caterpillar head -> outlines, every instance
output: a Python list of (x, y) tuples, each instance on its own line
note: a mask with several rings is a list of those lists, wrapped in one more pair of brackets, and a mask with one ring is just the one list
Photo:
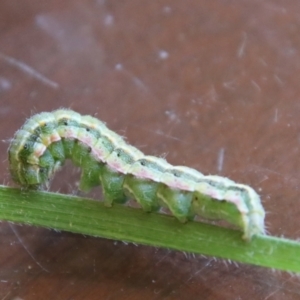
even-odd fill
[[(25, 130), (21, 130), (17, 132), (17, 133), (8, 150), (10, 166), (10, 172), (14, 181), (19, 184), (27, 188), (32, 189), (38, 189), (48, 185), (50, 179), (55, 172), (60, 166), (60, 162), (55, 162), (47, 149), (45, 149), (37, 143), (29, 139), (32, 137)], [(44, 151), (43, 155), (39, 157), (36, 156), (37, 151)]]
[(29, 188), (37, 189), (43, 186), (47, 186), (50, 178), (57, 168), (57, 165), (47, 149), (47, 145), (59, 138), (50, 133), (52, 133), (53, 129), (56, 125), (56, 122), (51, 113), (42, 113), (34, 116), (25, 123), (21, 129), (17, 131), (9, 147), (8, 152), (10, 167), (10, 172), (14, 181), (23, 186)]

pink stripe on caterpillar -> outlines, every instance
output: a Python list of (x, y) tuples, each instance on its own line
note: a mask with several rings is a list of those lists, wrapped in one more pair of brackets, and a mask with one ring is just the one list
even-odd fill
[(49, 136), (45, 135), (41, 135), (40, 139), (43, 144), (47, 147), (51, 144), (51, 143), (60, 141), (61, 139), (61, 138), (57, 131), (52, 132)]
[(33, 153), (28, 157), (27, 162), (31, 164), (35, 164), (38, 165), (40, 156), (42, 156), (47, 149), (47, 148), (44, 144), (40, 143), (35, 143), (35, 145)]

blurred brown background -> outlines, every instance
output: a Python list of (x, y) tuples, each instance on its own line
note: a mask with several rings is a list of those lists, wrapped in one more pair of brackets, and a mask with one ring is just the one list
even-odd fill
[[(300, 83), (300, 1), (221, 1), (155, 1), (95, 1), (76, 1), (0, 0), (0, 132), (1, 142), (2, 183), (12, 185), (8, 171), (7, 152), (9, 140), (26, 119), (34, 113), (64, 107), (71, 108), (83, 114), (92, 114), (106, 122), (110, 128), (127, 137), (129, 142), (148, 154), (166, 155), (169, 162), (196, 168), (206, 174), (218, 174), (249, 185), (259, 192), (267, 212), (267, 223), (269, 234), (297, 239), (300, 235), (299, 175)], [(253, 299), (300, 299), (299, 279), (291, 275), (251, 266), (230, 264), (213, 258), (95, 238), (2, 222), (0, 226), (0, 300), (71, 299)], [(78, 174), (68, 168), (58, 174), (51, 190), (77, 194), (76, 185)]]

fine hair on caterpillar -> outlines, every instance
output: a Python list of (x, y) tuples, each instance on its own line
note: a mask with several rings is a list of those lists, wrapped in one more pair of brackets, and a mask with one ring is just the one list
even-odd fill
[(69, 159), (82, 170), (79, 188), (85, 192), (96, 186), (101, 185), (103, 190), (104, 202), (107, 206), (111, 206), (114, 202), (123, 203), (130, 199), (136, 200), (145, 212), (155, 211), (162, 207), (167, 207), (180, 222), (192, 221), (196, 215), (209, 220), (223, 220), (243, 231), (243, 238), (250, 241), (254, 234), (265, 234), (264, 223), (265, 213), (257, 193), (249, 186), (236, 183), (228, 178), (210, 175), (206, 176), (194, 169), (183, 166), (174, 166), (168, 163), (165, 159), (143, 154), (141, 151), (125, 142), (123, 138), (106, 127), (104, 123), (93, 117), (88, 115), (83, 116), (71, 110), (65, 109), (60, 109), (55, 111), (36, 114), (27, 120), (21, 129), (17, 131), (8, 149), (11, 175), (15, 182), (29, 189), (41, 189), (48, 185), (54, 174), (64, 164), (65, 160)]

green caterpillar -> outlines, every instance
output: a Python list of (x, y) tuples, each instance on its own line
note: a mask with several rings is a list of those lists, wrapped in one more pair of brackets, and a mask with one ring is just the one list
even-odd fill
[(82, 170), (80, 182), (80, 190), (89, 191), (93, 186), (102, 185), (106, 205), (111, 206), (114, 202), (123, 203), (129, 199), (135, 199), (146, 212), (157, 210), (161, 207), (167, 207), (180, 222), (191, 220), (197, 215), (207, 219), (218, 220), (224, 220), (242, 230), (244, 240), (250, 240), (254, 234), (265, 234), (264, 221), (265, 213), (257, 193), (248, 186), (236, 183), (226, 178), (217, 176), (205, 176), (196, 170), (182, 166), (172, 166), (165, 159), (145, 155), (134, 147), (127, 144), (122, 137), (107, 128), (104, 123), (90, 116), (82, 116), (78, 113), (63, 108), (50, 113), (42, 113), (32, 116), (15, 135), (8, 150), (11, 176), (15, 181), (26, 188), (35, 189), (46, 187), (56, 171), (60, 169), (66, 159), (71, 159), (75, 165), (79, 166)]

